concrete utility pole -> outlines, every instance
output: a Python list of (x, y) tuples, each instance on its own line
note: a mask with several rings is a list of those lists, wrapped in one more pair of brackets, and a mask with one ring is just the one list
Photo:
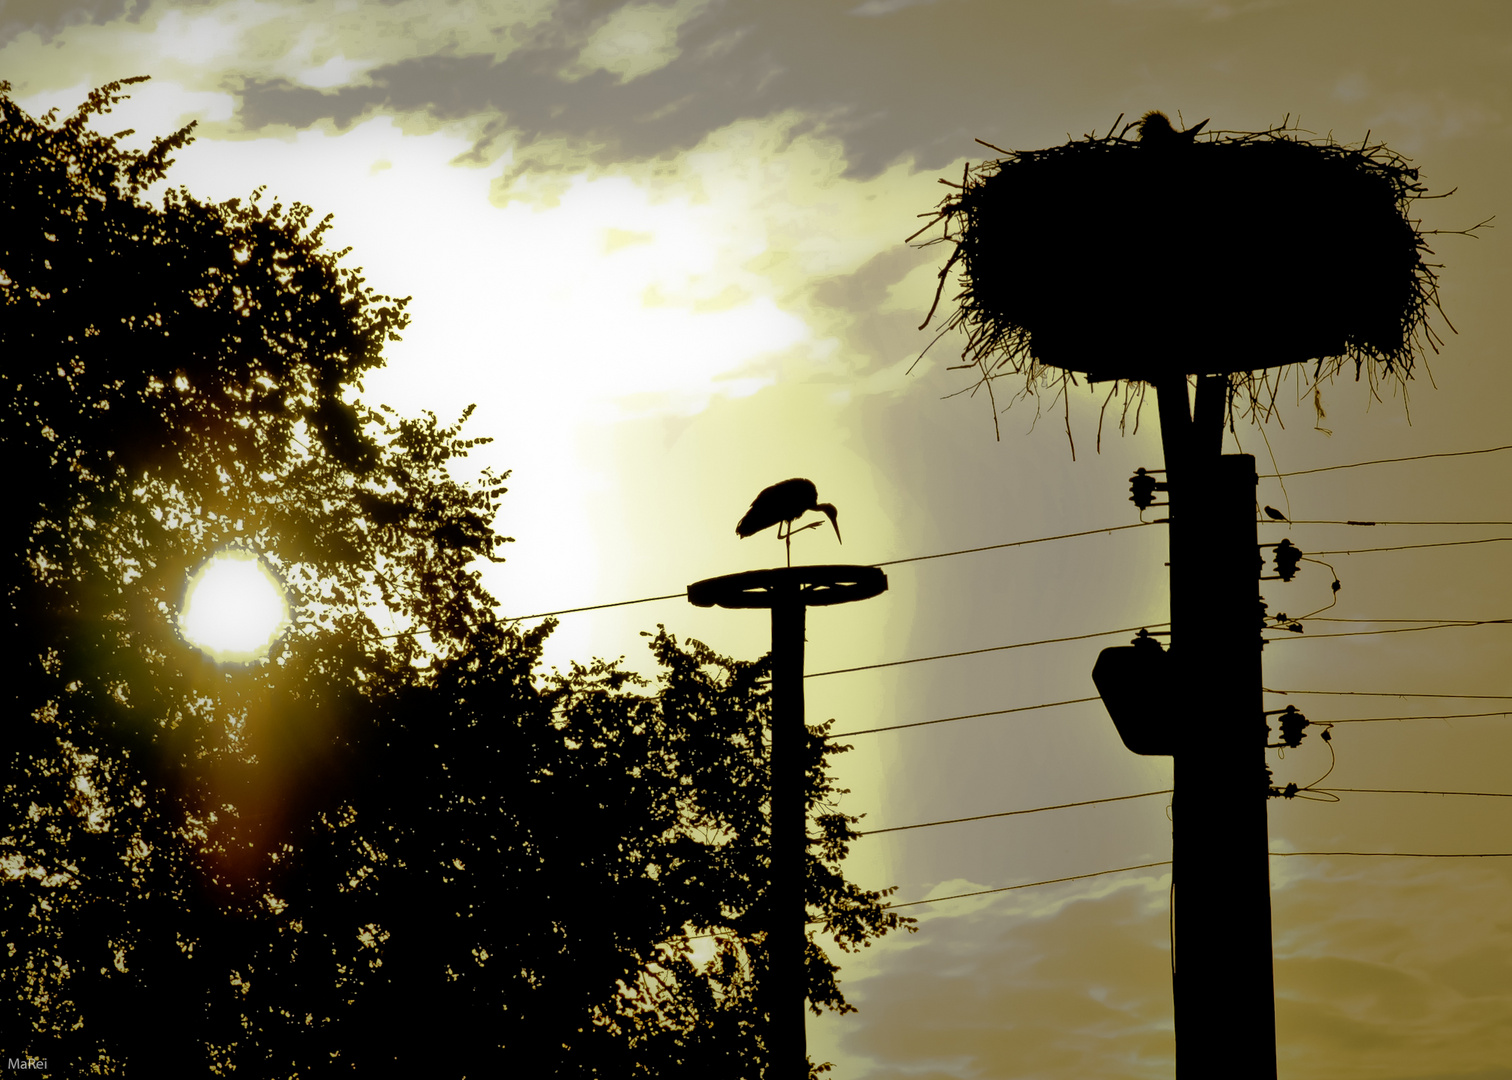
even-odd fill
[(1186, 377), (1176, 376), (1156, 384), (1170, 507), (1171, 705), (1176, 716), (1173, 854), (1174, 902), (1173, 982), (1176, 1034), (1176, 1074), (1182, 1080), (1221, 1076), (1235, 1080), (1276, 1080), (1276, 1052), (1265, 772), (1266, 727), (1263, 715), (1258, 541), (1255, 516), (1256, 471), (1253, 456), (1220, 454), (1228, 377), (1210, 375), (1199, 378), (1194, 407), (1189, 411)]
[[(964, 332), (963, 366), (976, 368), (991, 398), (993, 380), (1009, 373), (1028, 378), (1028, 388), (1057, 373), (1157, 391), (1170, 499), (1171, 647), (1166, 652), (1146, 633), (1131, 646), (1102, 650), (1092, 675), (1127, 746), (1136, 753), (1174, 755), (1176, 856), (1175, 983), (1178, 1076), (1274, 1080), (1276, 1063), (1269, 901), (1257, 558), (1253, 459), (1220, 452), (1231, 384), (1265, 413), (1266, 370), (1306, 364), (1315, 377), (1330, 377), (1351, 364), (1375, 378), (1408, 378), (1421, 343), (1437, 341), (1425, 318), (1438, 307), (1436, 265), (1408, 204), (1426, 194), (1416, 167), (1379, 144), (1308, 140), (1284, 125), (1261, 132), (1175, 130), (1166, 115), (1151, 110), (1137, 124), (1137, 141), (1121, 126), (1042, 150), (1016, 150), (964, 170), (932, 217), (953, 246), (924, 327), (933, 320), (955, 267), (964, 283), (941, 329)], [(1146, 471), (1134, 479), (1134, 502), (1146, 508), (1162, 484)], [(1198, 376), (1195, 403), (1187, 395), (1192, 375)]]
[(769, 1080), (804, 1080), (809, 1075), (806, 1049), (807, 851), (807, 785), (804, 764), (805, 717), (803, 684), (806, 608), (867, 599), (887, 590), (886, 575), (877, 567), (824, 565), (752, 571), (703, 580), (688, 587), (687, 596), (696, 607), (770, 608), (772, 632), (772, 705), (769, 752), (771, 784), (767, 951), (768, 964), (757, 989), (768, 1021), (766, 1074)]

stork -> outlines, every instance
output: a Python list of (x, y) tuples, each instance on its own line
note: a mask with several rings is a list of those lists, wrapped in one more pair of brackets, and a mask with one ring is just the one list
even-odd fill
[(1161, 148), (1185, 146), (1193, 143), (1197, 135), (1209, 121), (1205, 119), (1192, 127), (1181, 131), (1175, 130), (1169, 119), (1164, 113), (1157, 110), (1150, 110), (1134, 125), (1138, 128), (1140, 144)]
[(809, 511), (818, 511), (827, 515), (840, 541), (836, 507), (832, 504), (818, 502), (817, 489), (812, 481), (801, 478), (792, 478), (770, 486), (761, 491), (736, 526), (737, 536), (744, 538), (778, 524), (778, 536), (787, 545), (787, 564), (791, 566), (791, 537), (794, 533), (821, 526), (823, 522), (815, 522), (793, 529), (794, 521)]

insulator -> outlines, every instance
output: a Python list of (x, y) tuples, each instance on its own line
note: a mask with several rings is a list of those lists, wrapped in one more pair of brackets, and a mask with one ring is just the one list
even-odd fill
[(1279, 578), (1284, 581), (1291, 581), (1296, 573), (1304, 553), (1287, 539), (1283, 539), (1277, 546), (1275, 550), (1276, 571)]
[(1290, 748), (1297, 748), (1305, 735), (1305, 729), (1310, 723), (1306, 716), (1300, 712), (1293, 706), (1288, 706), (1280, 715), (1281, 743)]

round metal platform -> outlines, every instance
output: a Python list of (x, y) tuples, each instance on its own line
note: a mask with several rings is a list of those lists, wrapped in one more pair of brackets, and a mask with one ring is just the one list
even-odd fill
[(807, 606), (826, 606), (868, 599), (887, 590), (886, 574), (878, 567), (855, 565), (815, 565), (776, 568), (743, 572), (705, 579), (687, 587), (687, 597), (694, 606), (733, 608), (768, 608), (794, 602)]

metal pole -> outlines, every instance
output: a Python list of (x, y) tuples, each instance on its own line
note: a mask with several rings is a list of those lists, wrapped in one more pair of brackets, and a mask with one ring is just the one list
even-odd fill
[(769, 608), (772, 614), (772, 663), (769, 759), (770, 775), (770, 820), (769, 879), (765, 895), (765, 965), (759, 973), (758, 1000), (768, 1022), (764, 1034), (766, 1080), (806, 1080), (807, 935), (807, 786), (803, 680), (806, 608), (866, 600), (887, 590), (887, 577), (877, 566), (821, 565), (751, 571), (702, 580), (688, 586), (688, 601), (700, 607)]
[(807, 851), (804, 751), (805, 720), (803, 682), (805, 630), (805, 603), (797, 584), (791, 584), (774, 591), (772, 611), (772, 705), (770, 739), (771, 796), (770, 906), (767, 945), (769, 970), (764, 991), (769, 1021), (767, 1080), (801, 1080), (807, 1076), (805, 955), (807, 942), (805, 890)]
[(1276, 1063), (1260, 650), (1254, 458), (1244, 455), (1220, 456), (1225, 376), (1199, 380), (1194, 422), (1189, 418), (1185, 378), (1173, 379), (1157, 388), (1166, 461), (1170, 516), (1172, 659), (1178, 664), (1173, 706), (1179, 716), (1173, 804), (1173, 871), (1177, 908), (1173, 954), (1177, 1078), (1185, 1080), (1221, 1075), (1242, 1080), (1276, 1080)]

